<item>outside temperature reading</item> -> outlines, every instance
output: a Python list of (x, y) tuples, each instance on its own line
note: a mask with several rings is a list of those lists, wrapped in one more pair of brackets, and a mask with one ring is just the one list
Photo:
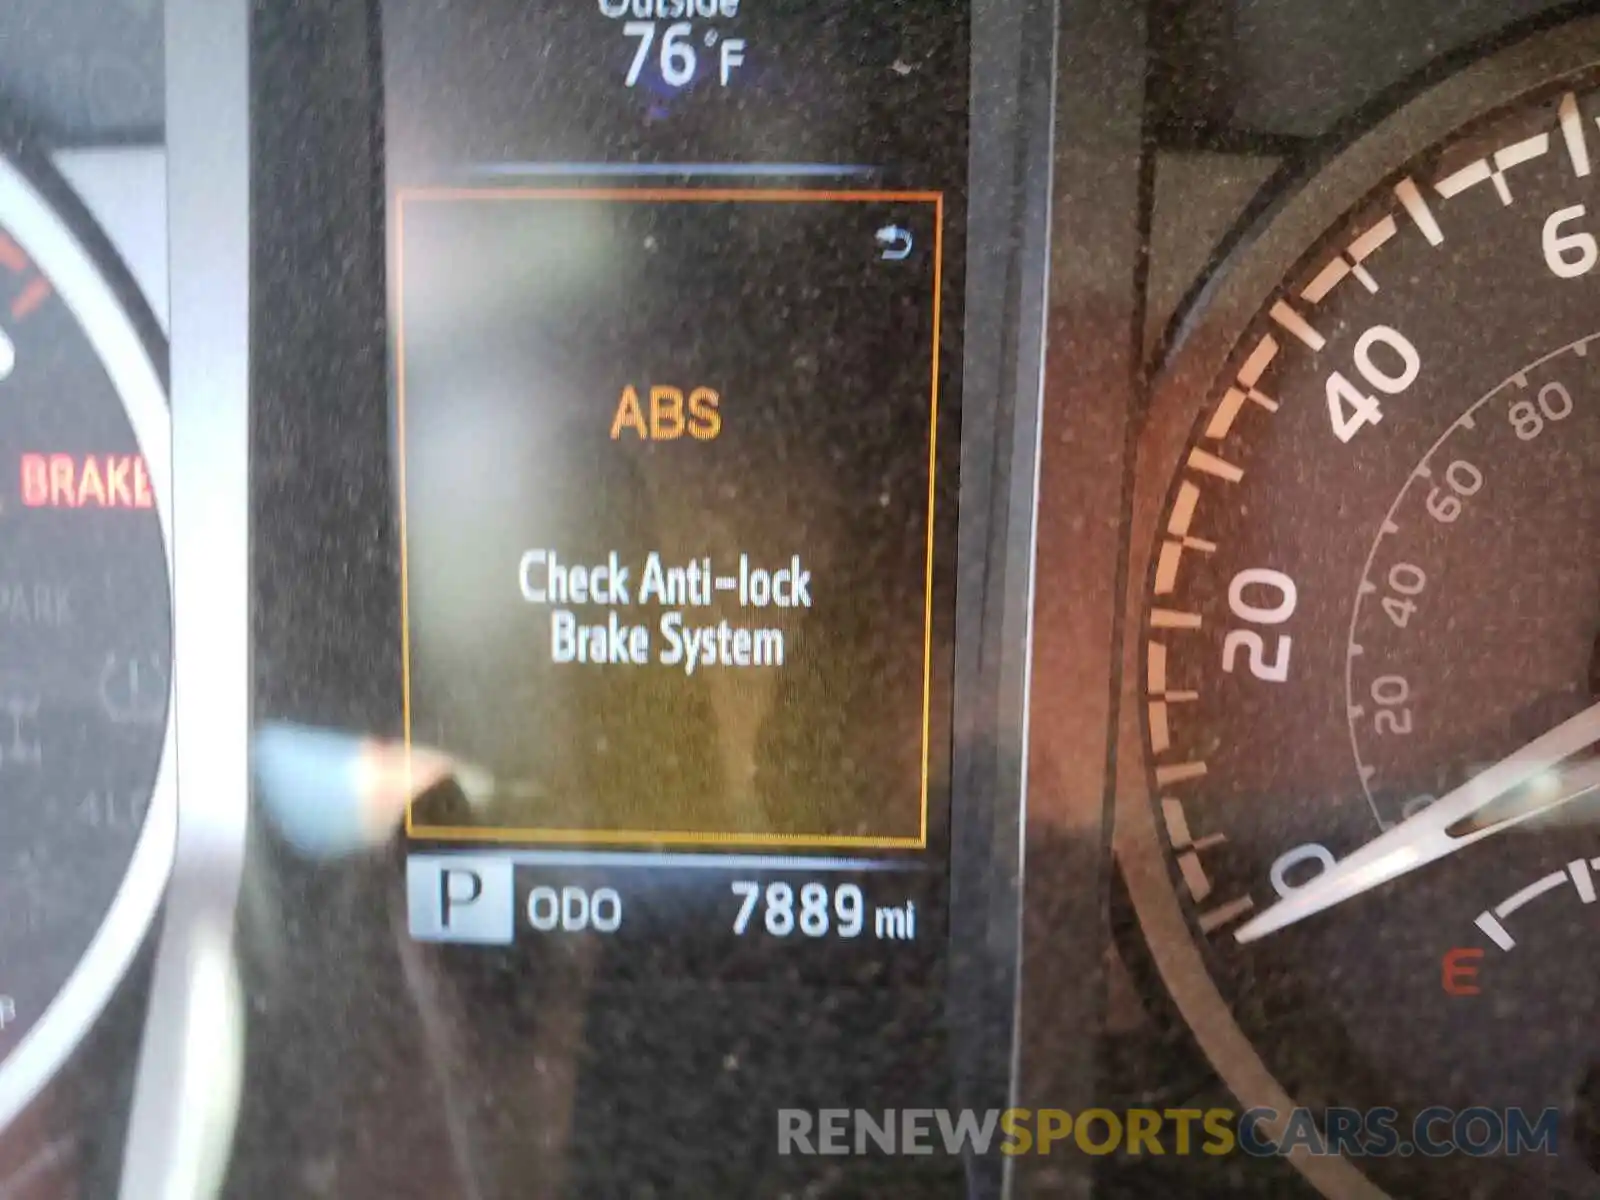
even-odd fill
[(697, 26), (691, 21), (678, 18), (695, 17), (705, 20), (736, 18), (741, 0), (598, 0), (602, 16), (623, 21), (623, 34), (634, 42), (634, 52), (624, 80), (626, 87), (635, 87), (653, 71), (668, 88), (681, 89), (696, 81), (702, 69), (714, 70), (721, 86), (727, 87), (745, 58), (745, 39), (724, 37), (716, 27)]

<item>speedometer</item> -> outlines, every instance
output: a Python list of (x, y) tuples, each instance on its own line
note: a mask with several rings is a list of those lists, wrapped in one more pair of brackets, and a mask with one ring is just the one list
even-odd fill
[(171, 866), (176, 821), (168, 722), (171, 638), (168, 580), (168, 416), (153, 323), (59, 180), (33, 159), (0, 156), (0, 1128), (37, 1093), (90, 1025), (143, 940)]
[[(1587, 20), (1519, 42), (1436, 81), (1325, 163), (1247, 233), (1174, 341), (1140, 446), (1117, 854), (1149, 949), (1201, 1047), (1244, 1107), (1393, 1110), (1394, 1139), (1306, 1137), (1289, 1155), (1328, 1196), (1595, 1195), (1600, 1183), (1592, 1124), (1600, 1073), (1593, 963), (1600, 952), (1600, 834), (1595, 809), (1600, 555), (1600, 24)], [(1447, 1156), (1410, 1136), (1439, 1112), (1472, 1112)], [(1515, 1120), (1554, 1134), (1519, 1146)]]

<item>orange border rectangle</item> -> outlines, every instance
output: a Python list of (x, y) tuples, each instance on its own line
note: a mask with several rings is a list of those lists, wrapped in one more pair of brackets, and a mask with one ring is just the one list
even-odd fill
[(403, 721), (408, 768), (412, 737), (411, 664), (406, 500), (404, 304), (404, 214), (406, 201), (581, 200), (612, 202), (745, 202), (836, 203), (895, 202), (932, 203), (935, 208), (932, 359), (930, 389), (929, 469), (925, 590), (920, 828), (917, 836), (823, 835), (671, 830), (667, 831), (414, 825), (409, 801), (405, 815), (407, 837), (447, 841), (509, 842), (612, 845), (784, 846), (794, 848), (921, 849), (927, 847), (931, 743), (932, 645), (942, 284), (943, 193), (926, 191), (832, 191), (791, 189), (605, 188), (399, 188), (394, 197), (393, 291), (401, 592)]

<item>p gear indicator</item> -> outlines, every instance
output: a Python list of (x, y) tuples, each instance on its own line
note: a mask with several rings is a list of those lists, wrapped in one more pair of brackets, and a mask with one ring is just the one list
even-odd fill
[[(930, 790), (944, 787), (935, 700), (948, 686), (948, 637), (936, 637), (953, 594), (941, 547), (953, 523), (954, 465), (941, 466), (938, 382), (943, 199), (939, 192), (638, 189), (401, 189), (395, 200), (396, 423), (400, 454), (405, 735), (484, 765), (495, 777), (494, 797), (470, 812), (426, 797), (407, 816), (416, 839), (617, 845), (924, 848)], [(890, 264), (874, 252), (874, 230), (900, 228), (915, 250)]]

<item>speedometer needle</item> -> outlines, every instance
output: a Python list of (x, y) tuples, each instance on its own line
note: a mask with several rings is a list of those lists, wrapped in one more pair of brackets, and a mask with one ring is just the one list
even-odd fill
[(1397, 824), (1237, 929), (1235, 938), (1246, 944), (1336, 905), (1588, 793), (1600, 785), (1600, 768), (1585, 767), (1563, 782), (1552, 799), (1463, 830), (1457, 828), (1510, 791), (1523, 786), (1571, 756), (1600, 741), (1600, 704), (1594, 704), (1467, 781), (1412, 817)]

